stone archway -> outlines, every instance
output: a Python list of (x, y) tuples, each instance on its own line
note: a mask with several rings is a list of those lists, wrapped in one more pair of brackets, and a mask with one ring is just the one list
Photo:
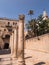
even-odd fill
[(4, 42), (4, 46), (3, 49), (9, 49), (9, 43), (10, 45), (9, 39), (10, 41), (10, 35), (6, 34), (4, 40), (3, 38)]
[(6, 34), (5, 37), (6, 38), (10, 38), (10, 35)]

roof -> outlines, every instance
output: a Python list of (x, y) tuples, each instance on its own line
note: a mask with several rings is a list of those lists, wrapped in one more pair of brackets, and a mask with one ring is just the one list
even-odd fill
[(14, 21), (18, 21), (20, 20), (12, 19), (4, 18), (0, 18), (0, 20), (5, 20)]

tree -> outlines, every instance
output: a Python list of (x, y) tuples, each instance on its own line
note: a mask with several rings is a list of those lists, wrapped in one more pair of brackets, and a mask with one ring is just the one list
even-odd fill
[(37, 20), (42, 21), (43, 20), (42, 15), (43, 14), (40, 14), (37, 19)]
[[(43, 20), (38, 22), (39, 28), (39, 33), (38, 31), (39, 35), (41, 35), (49, 32), (49, 20), (47, 19), (48, 20)], [(40, 22), (40, 23), (39, 24), (39, 22)]]
[(37, 26), (36, 25), (36, 19), (32, 19), (30, 22), (29, 20), (27, 25), (26, 23), (26, 27), (28, 31), (29, 36), (32, 37), (36, 35)]
[(44, 34), (49, 33), (49, 19), (45, 20), (43, 20), (42, 15), (39, 15), (37, 19), (32, 19), (29, 21), (28, 22), (26, 25), (26, 27), (28, 31), (29, 37), (39, 36)]
[(33, 10), (29, 10), (28, 15), (30, 15), (32, 21), (32, 15), (34, 14)]

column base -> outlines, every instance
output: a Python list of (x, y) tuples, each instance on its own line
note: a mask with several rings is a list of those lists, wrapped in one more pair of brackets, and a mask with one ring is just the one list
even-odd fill
[(18, 65), (26, 65), (24, 61), (18, 61)]
[(11, 56), (12, 61), (13, 60), (17, 60), (17, 57), (15, 56)]
[(18, 65), (26, 65), (24, 60), (22, 59), (18, 59)]

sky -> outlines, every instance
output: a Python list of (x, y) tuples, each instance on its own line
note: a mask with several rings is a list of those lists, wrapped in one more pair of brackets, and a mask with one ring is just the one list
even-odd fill
[(41, 14), (42, 14), (44, 9), (47, 11), (47, 15), (49, 16), (49, 0), (0, 0), (0, 15), (1, 19), (3, 17), (14, 19), (18, 19), (18, 17), (20, 14), (24, 14), (25, 15), (25, 19), (26, 21), (30, 19), (29, 18), (28, 12), (29, 10), (33, 10), (34, 11), (34, 15), (31, 17), (36, 18)]

